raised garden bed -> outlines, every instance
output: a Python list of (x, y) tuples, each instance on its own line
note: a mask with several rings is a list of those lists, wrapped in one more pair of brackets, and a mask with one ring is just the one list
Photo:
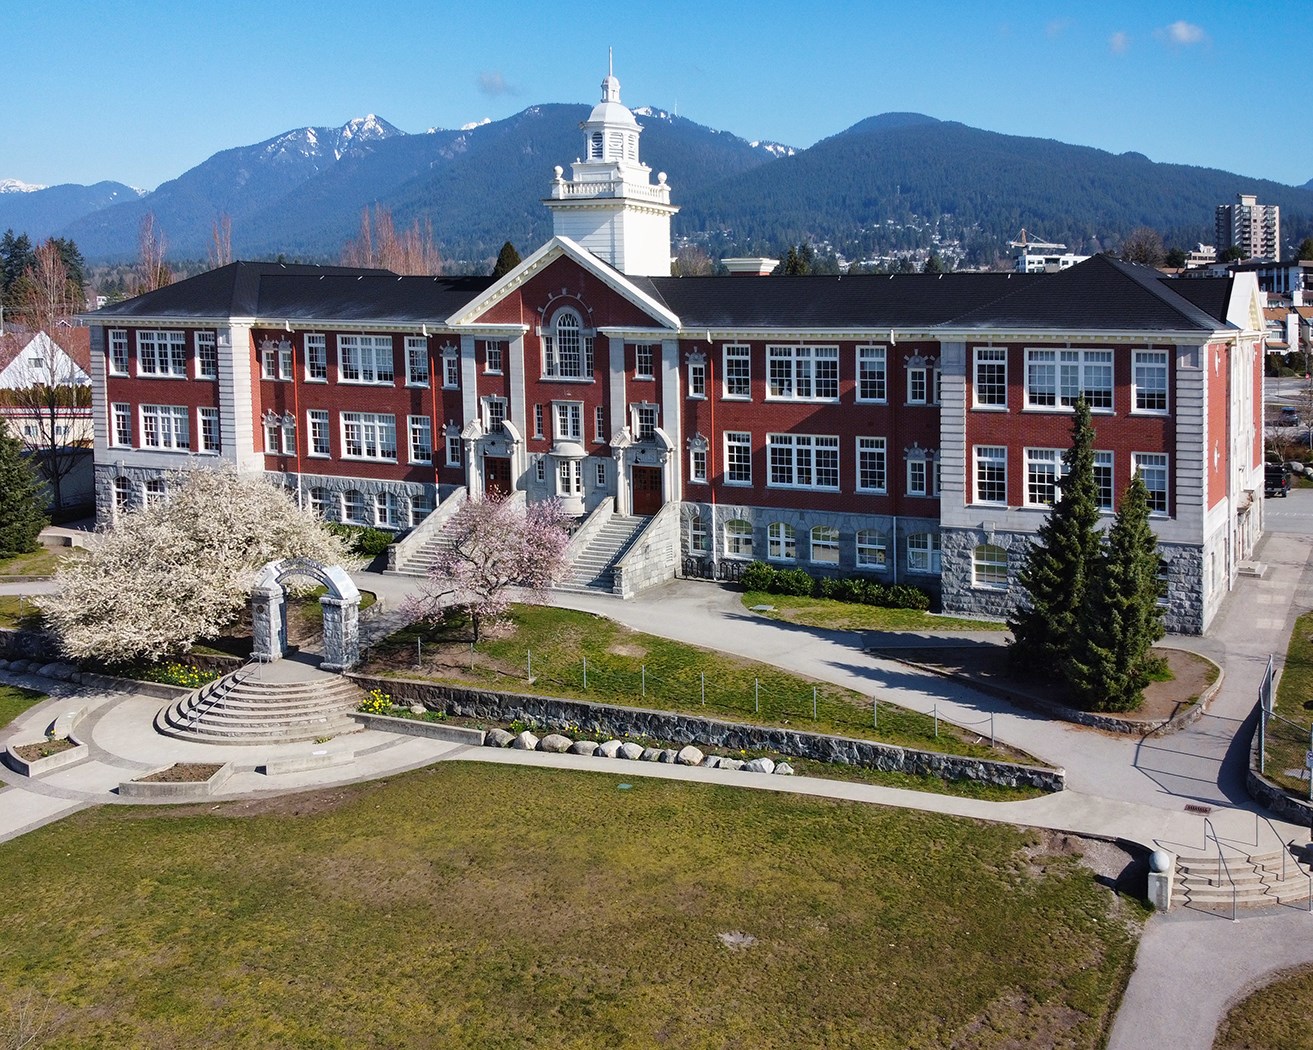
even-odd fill
[(88, 757), (89, 750), (86, 744), (72, 737), (12, 743), (4, 751), (5, 764), (22, 775), (33, 777), (75, 764)]
[(175, 763), (119, 785), (119, 796), (133, 798), (167, 800), (191, 799), (210, 796), (231, 777), (234, 771), (232, 763), (217, 764), (211, 763)]

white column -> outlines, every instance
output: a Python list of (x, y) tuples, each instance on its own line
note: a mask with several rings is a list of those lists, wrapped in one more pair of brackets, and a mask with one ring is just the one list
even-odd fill
[(217, 342), (221, 444), (221, 459), (235, 464), (239, 472), (264, 472), (264, 453), (256, 451), (255, 435), (257, 427), (252, 370), (251, 325), (232, 324), (217, 329)]
[(678, 340), (673, 337), (661, 341), (661, 373), (660, 377), (662, 409), (660, 421), (673, 446), (670, 458), (664, 469), (665, 501), (680, 501), (683, 490), (682, 482), (684, 465), (686, 460), (682, 423), (682, 401), (680, 387), (680, 365)]

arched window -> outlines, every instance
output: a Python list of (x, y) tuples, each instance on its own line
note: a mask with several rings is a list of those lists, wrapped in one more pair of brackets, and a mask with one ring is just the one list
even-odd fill
[(856, 564), (858, 568), (886, 571), (887, 567), (887, 537), (879, 530), (861, 530), (856, 533)]
[(113, 479), (114, 508), (115, 514), (127, 511), (130, 507), (131, 501), (132, 486), (128, 478), (120, 476)]
[(732, 519), (725, 522), (724, 528), (725, 540), (725, 552), (727, 557), (738, 558), (751, 558), (753, 554), (753, 532), (751, 523), (742, 519)]
[(839, 562), (839, 531), (836, 527), (824, 525), (812, 527), (810, 541), (810, 559), (813, 563), (817, 563), (837, 566)]
[(367, 507), (364, 495), (356, 490), (347, 490), (342, 493), (342, 521), (352, 524), (365, 525), (369, 524)]
[(1008, 586), (1008, 559), (1006, 550), (994, 544), (980, 544), (975, 547), (973, 553), (973, 584), (978, 587), (1005, 590)]
[(697, 554), (707, 553), (708, 548), (708, 538), (705, 520), (700, 514), (696, 514), (689, 520), (689, 547), (691, 552)]
[(328, 491), (321, 487), (312, 487), (309, 491), (309, 507), (313, 513), (322, 519), (326, 516), (326, 510), (328, 503)]
[(940, 539), (937, 533), (922, 532), (911, 534), (907, 537), (907, 559), (908, 571), (914, 573), (939, 573), (941, 569)]
[(603, 147), (604, 137), (602, 131), (594, 131), (591, 136), (590, 159), (600, 160), (603, 156)]
[(584, 333), (579, 316), (573, 310), (562, 310), (557, 315), (549, 330), (543, 334), (544, 352), (544, 376), (552, 378), (590, 378), (592, 371), (592, 337)]
[(774, 561), (796, 561), (796, 533), (794, 527), (786, 523), (780, 522), (773, 522), (768, 528), (768, 559)]

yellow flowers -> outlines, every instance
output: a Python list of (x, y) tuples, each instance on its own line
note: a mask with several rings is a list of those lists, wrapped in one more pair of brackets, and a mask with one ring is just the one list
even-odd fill
[(370, 690), (358, 708), (361, 712), (370, 714), (383, 715), (389, 714), (394, 703), (390, 694), (378, 688)]

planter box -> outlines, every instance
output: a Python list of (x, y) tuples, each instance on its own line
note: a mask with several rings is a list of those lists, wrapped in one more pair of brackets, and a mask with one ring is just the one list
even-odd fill
[[(235, 771), (234, 765), (230, 762), (223, 765), (205, 781), (177, 782), (156, 782), (135, 780), (120, 783), (118, 791), (120, 797), (151, 800), (173, 801), (208, 797), (229, 780)], [(142, 775), (149, 776), (170, 768), (174, 763)]]
[(87, 758), (90, 752), (87, 744), (78, 741), (70, 735), (68, 738), (75, 746), (43, 758), (27, 761), (17, 756), (16, 748), (45, 743), (47, 738), (29, 741), (15, 741), (6, 747), (3, 757), (5, 764), (17, 773), (30, 777), (35, 777), (62, 768), (73, 765)]
[(81, 684), (102, 690), (124, 693), (133, 693), (165, 700), (174, 700), (185, 696), (194, 691), (192, 688), (109, 676), (84, 671)]
[(273, 776), (351, 764), (355, 758), (355, 751), (333, 751), (322, 749), (300, 755), (296, 755), (267, 762), (258, 769), (268, 776)]
[(485, 731), (434, 722), (357, 712), (351, 712), (351, 716), (365, 728), (400, 734), (415, 736), (474, 746), (483, 746)]

